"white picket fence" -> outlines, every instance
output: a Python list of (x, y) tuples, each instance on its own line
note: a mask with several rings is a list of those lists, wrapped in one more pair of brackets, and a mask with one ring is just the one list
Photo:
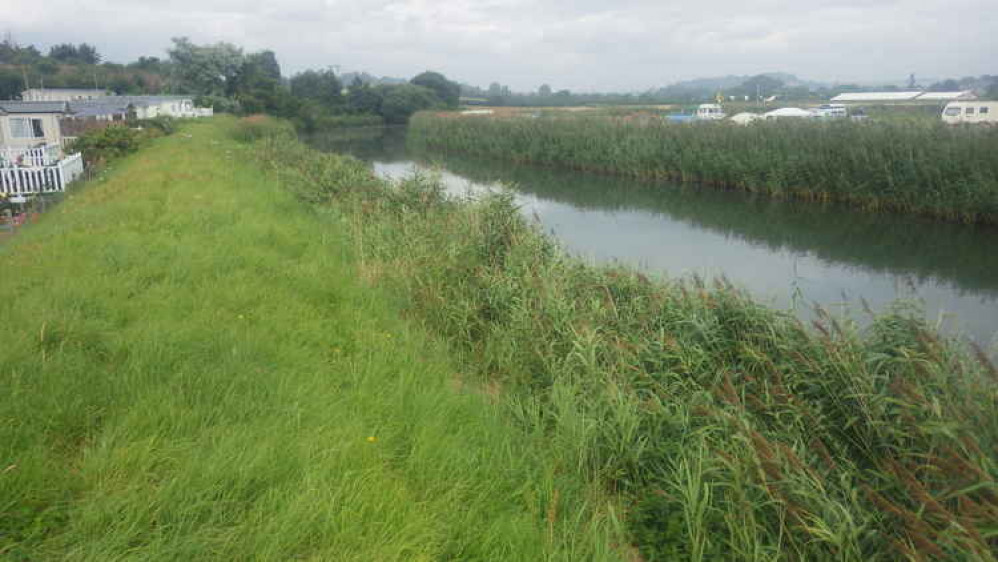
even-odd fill
[(62, 156), (62, 147), (56, 144), (47, 144), (39, 147), (8, 147), (0, 148), (0, 167), (31, 166), (29, 167), (51, 166), (58, 162)]
[(82, 155), (77, 153), (56, 162), (52, 165), (29, 167), (0, 167), (0, 193), (7, 195), (12, 201), (24, 201), (29, 195), (64, 192), (68, 184), (78, 178), (84, 170)]

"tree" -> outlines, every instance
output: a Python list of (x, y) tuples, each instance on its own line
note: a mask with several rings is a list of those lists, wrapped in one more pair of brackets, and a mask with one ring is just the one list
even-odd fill
[(77, 61), (81, 63), (94, 65), (99, 64), (102, 58), (95, 47), (86, 43), (80, 43), (77, 49)]
[(291, 93), (296, 97), (314, 101), (324, 107), (329, 108), (339, 107), (343, 105), (342, 85), (331, 68), (322, 70), (308, 70), (297, 74), (290, 80)]
[(384, 96), (384, 92), (380, 89), (376, 89), (361, 80), (360, 77), (355, 77), (353, 82), (350, 87), (347, 96), (347, 106), (349, 110), (358, 113), (365, 113), (380, 114)]
[(14, 99), (18, 97), (25, 88), (22, 74), (14, 69), (0, 68), (0, 99)]
[(538, 91), (538, 95), (542, 97), (550, 97), (552, 94), (552, 90), (551, 86), (547, 84), (543, 84)]
[(949, 92), (962, 90), (961, 89), (960, 83), (953, 79), (949, 79), (944, 81), (935, 83), (928, 87), (929, 91), (941, 92)]
[(77, 62), (79, 54), (76, 46), (68, 43), (64, 43), (62, 44), (57, 44), (50, 47), (48, 57), (53, 60), (68, 64), (71, 64)]
[(385, 91), (381, 107), (381, 113), (388, 123), (405, 123), (412, 114), (419, 110), (428, 109), (437, 105), (439, 100), (433, 90), (425, 87), (411, 84), (390, 86), (381, 86)]
[(226, 93), (237, 98), (246, 112), (266, 112), (276, 114), (282, 114), (285, 110), (288, 102), (285, 98), (287, 94), (281, 84), (281, 78), (280, 67), (273, 52), (267, 50), (245, 56), (240, 68), (232, 80), (232, 84)]
[(238, 75), (243, 68), (245, 57), (241, 49), (229, 43), (220, 42), (213, 45), (195, 45), (186, 37), (172, 39), (174, 46), (168, 52), (171, 63), (175, 66), (179, 89), (198, 94), (235, 95)]
[(447, 107), (454, 108), (458, 106), (461, 89), (460, 85), (447, 79), (444, 75), (436, 72), (426, 71), (413, 78), (410, 82), (414, 85), (425, 87), (434, 92), (441, 102)]

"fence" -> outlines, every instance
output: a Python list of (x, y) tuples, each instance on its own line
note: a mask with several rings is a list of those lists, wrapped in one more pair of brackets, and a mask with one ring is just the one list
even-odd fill
[(39, 147), (12, 147), (0, 148), (0, 167), (28, 166), (32, 167), (51, 166), (56, 164), (62, 156), (62, 147), (56, 144), (47, 144)]
[(83, 172), (82, 154), (76, 153), (51, 165), (32, 167), (0, 167), (0, 192), (6, 195), (15, 201), (22, 201), (29, 195), (63, 192), (68, 184), (80, 176)]

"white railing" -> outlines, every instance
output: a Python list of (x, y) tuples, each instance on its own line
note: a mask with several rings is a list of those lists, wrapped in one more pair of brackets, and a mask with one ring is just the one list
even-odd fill
[(37, 167), (0, 167), (0, 192), (17, 201), (22, 201), (29, 195), (64, 192), (67, 185), (82, 175), (84, 168), (81, 154), (76, 153), (52, 165)]
[(47, 144), (39, 147), (10, 147), (0, 148), (0, 167), (13, 167), (17, 166), (28, 167), (34, 167), (51, 166), (58, 162), (62, 155), (62, 147), (55, 144)]

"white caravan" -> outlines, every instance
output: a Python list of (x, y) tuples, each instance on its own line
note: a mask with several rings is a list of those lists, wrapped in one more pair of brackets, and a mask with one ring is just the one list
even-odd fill
[(696, 114), (696, 119), (701, 120), (720, 120), (725, 118), (726, 116), (721, 105), (719, 104), (712, 104), (709, 103), (705, 104), (700, 104), (697, 109)]
[(941, 115), (942, 120), (946, 123), (950, 124), (973, 123), (979, 123), (998, 124), (998, 102), (992, 101), (955, 101), (947, 104)]

